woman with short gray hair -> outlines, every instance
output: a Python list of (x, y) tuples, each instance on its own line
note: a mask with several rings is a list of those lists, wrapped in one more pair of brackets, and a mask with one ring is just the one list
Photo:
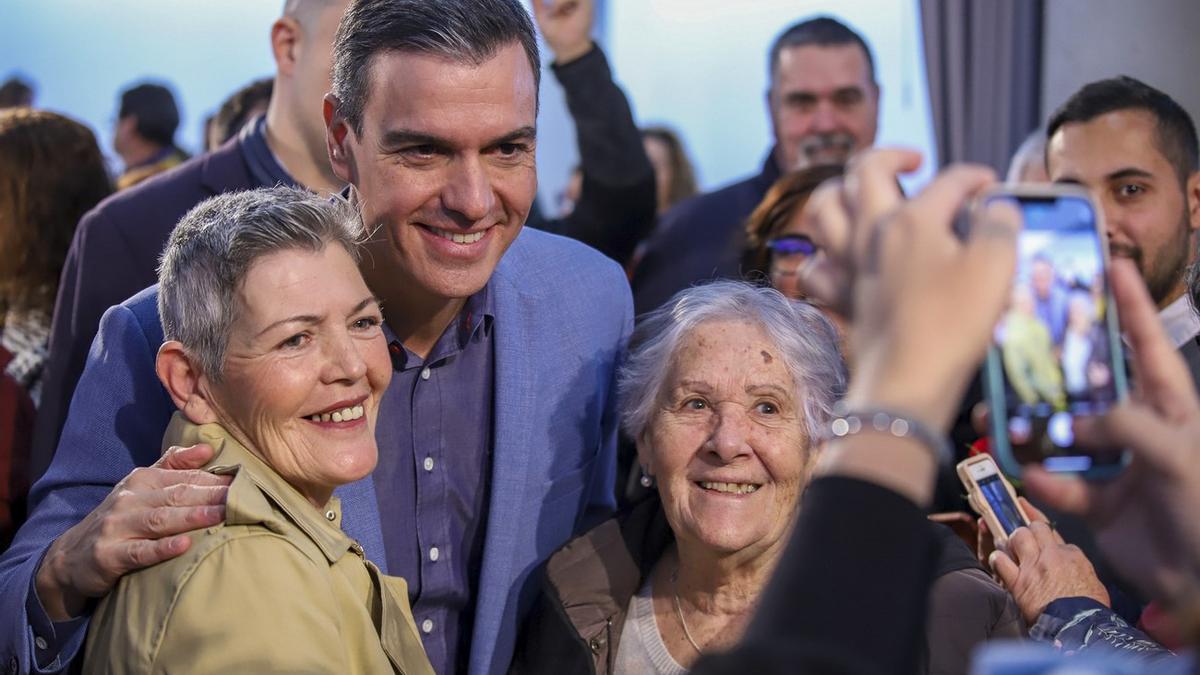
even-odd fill
[(223, 195), (205, 201), (186, 214), (170, 237), (159, 271), (159, 310), (166, 340), (157, 353), (156, 371), (178, 410), (165, 435), (162, 447), (210, 444), (216, 452), (205, 470), (234, 477), (228, 488), (223, 524), (190, 533), (191, 544), (181, 556), (124, 576), (94, 612), (85, 649), (84, 671), (97, 673), (246, 672), (432, 673), (409, 608), (404, 580), (383, 575), (340, 527), (340, 508), (333, 489), (369, 475), (377, 460), (375, 425), (379, 404), (392, 375), (379, 306), (356, 268), (362, 226), (356, 211), (342, 199), (326, 199), (299, 189), (278, 187)]
[[(684, 674), (703, 653), (731, 648), (741, 637), (782, 552), (835, 407), (846, 390), (847, 374), (839, 349), (840, 335), (821, 311), (807, 303), (789, 300), (773, 289), (741, 282), (720, 281), (684, 290), (661, 308), (641, 319), (618, 384), (623, 428), (636, 443), (643, 485), (655, 488), (649, 498), (567, 544), (548, 560), (544, 593), (521, 637), (513, 672), (627, 673)], [(969, 584), (955, 589), (965, 603), (1004, 608), (1006, 593), (992, 582), (992, 598)], [(931, 644), (927, 672), (943, 672), (933, 666), (947, 661), (942, 652), (959, 650), (963, 644)], [(973, 562), (972, 553), (954, 539), (964, 555)], [(989, 628), (1002, 619), (984, 616)], [(1017, 620), (1010, 601), (1010, 619)]]

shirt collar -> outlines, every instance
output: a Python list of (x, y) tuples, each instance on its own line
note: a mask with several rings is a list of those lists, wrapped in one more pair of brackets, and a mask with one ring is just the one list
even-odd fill
[(271, 150), (266, 141), (266, 117), (265, 113), (243, 127), (239, 135), (240, 146), (243, 157), (252, 176), (262, 186), (273, 186), (277, 185), (298, 186), (297, 182), (288, 172)]
[(383, 327), (395, 371), (426, 364), (434, 364), (466, 349), (474, 342), (487, 339), (490, 335), (495, 318), (494, 294), (491, 289), (492, 281), (490, 281), (478, 292), (468, 297), (459, 313), (439, 338), (427, 358), (423, 360), (405, 347), (386, 322)]
[(1192, 308), (1189, 296), (1185, 293), (1159, 312), (1159, 316), (1168, 335), (1175, 347), (1179, 348), (1200, 334), (1200, 317)]

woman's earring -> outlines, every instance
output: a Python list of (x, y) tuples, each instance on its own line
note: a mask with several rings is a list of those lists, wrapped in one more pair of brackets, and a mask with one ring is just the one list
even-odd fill
[(643, 470), (642, 468), (641, 473), (639, 480), (640, 485), (645, 488), (649, 488), (653, 487), (654, 483), (653, 477), (646, 473), (644, 468)]

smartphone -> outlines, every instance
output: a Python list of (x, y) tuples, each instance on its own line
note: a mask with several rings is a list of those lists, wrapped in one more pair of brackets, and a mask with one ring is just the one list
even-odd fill
[(1009, 185), (982, 196), (984, 205), (998, 199), (1014, 203), (1022, 212), (1024, 225), (1018, 239), (1018, 261), (1010, 301), (994, 332), (994, 339), (985, 364), (985, 394), (990, 406), (992, 451), (1003, 470), (1012, 477), (1020, 476), (1020, 466), (1035, 463), (1052, 472), (1075, 473), (1095, 480), (1114, 476), (1128, 461), (1128, 453), (1122, 449), (1084, 449), (1076, 446), (1072, 426), (1075, 417), (1103, 414), (1127, 395), (1127, 381), (1116, 309), (1108, 283), (1109, 255), (1102, 215), (1084, 189), (1068, 185)]
[(1019, 527), (1029, 525), (1029, 520), (1019, 503), (1014, 489), (1007, 479), (1003, 476), (993, 458), (988, 455), (977, 455), (964, 460), (957, 465), (958, 476), (968, 492), (968, 501), (973, 510), (983, 517), (996, 542), (1005, 540)]

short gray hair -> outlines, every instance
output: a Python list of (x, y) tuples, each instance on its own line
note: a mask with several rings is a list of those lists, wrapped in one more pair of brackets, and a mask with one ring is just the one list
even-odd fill
[(296, 249), (319, 252), (332, 242), (342, 246), (357, 262), (364, 231), (358, 211), (341, 197), (328, 198), (297, 188), (281, 186), (221, 194), (202, 202), (189, 211), (173, 230), (162, 256), (158, 272), (158, 311), (166, 339), (179, 341), (199, 363), (205, 375), (219, 382), (229, 335), (238, 308), (235, 295), (252, 265), (260, 258), (271, 253)]
[(388, 52), (428, 54), (463, 63), (480, 64), (492, 58), (503, 47), (516, 42), (525, 50), (536, 86), (540, 84), (540, 54), (532, 21), (519, 0), (354, 0), (343, 16), (335, 37), (332, 90), (337, 100), (338, 112), (358, 134), (362, 134), (362, 116), (366, 105), (370, 83), (370, 71), (376, 55)]
[(627, 435), (639, 439), (652, 422), (660, 400), (667, 375), (685, 338), (699, 326), (712, 321), (743, 321), (759, 326), (781, 352), (784, 363), (796, 386), (797, 401), (802, 401), (809, 439), (817, 439), (833, 416), (833, 408), (846, 392), (847, 374), (839, 345), (839, 336), (834, 326), (816, 307), (801, 301), (792, 301), (773, 288), (736, 281), (717, 281), (683, 290), (660, 308), (642, 317), (631, 339), (630, 353), (620, 372), (618, 384), (622, 425)]

